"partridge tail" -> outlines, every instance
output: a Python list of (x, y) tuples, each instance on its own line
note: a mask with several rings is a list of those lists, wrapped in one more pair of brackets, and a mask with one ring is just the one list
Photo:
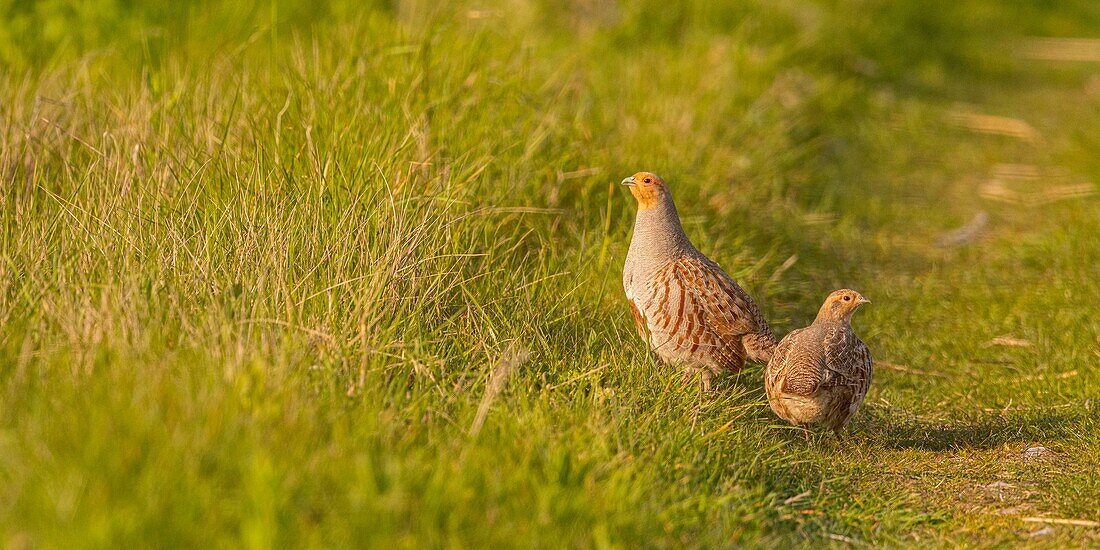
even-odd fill
[(743, 342), (749, 360), (755, 363), (767, 365), (774, 353), (777, 345), (777, 342), (769, 330), (762, 332), (745, 335)]

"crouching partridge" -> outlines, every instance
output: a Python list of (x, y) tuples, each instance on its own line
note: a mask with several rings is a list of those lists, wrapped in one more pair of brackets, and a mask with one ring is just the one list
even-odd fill
[(864, 399), (872, 379), (872, 359), (868, 348), (854, 333), (851, 326), (852, 315), (862, 305), (870, 302), (854, 290), (836, 290), (828, 296), (812, 324), (807, 327), (795, 330), (781, 340), (765, 371), (765, 387), (771, 409), (780, 417), (796, 425), (805, 427), (809, 424), (824, 424), (837, 433), (848, 423)]
[(625, 292), (632, 309), (637, 331), (661, 360), (701, 374), (704, 388), (709, 388), (712, 377), (722, 371), (739, 371), (747, 360), (764, 364), (771, 358), (777, 342), (753, 299), (716, 264), (696, 249), (685, 235), (667, 184), (653, 173), (640, 172), (623, 180), (638, 203), (638, 212), (624, 268), (623, 281)]

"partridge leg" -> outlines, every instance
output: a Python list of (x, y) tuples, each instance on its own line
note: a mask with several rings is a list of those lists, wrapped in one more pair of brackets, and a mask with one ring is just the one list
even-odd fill
[(705, 369), (701, 371), (701, 384), (703, 392), (710, 392), (714, 375), (710, 370)]

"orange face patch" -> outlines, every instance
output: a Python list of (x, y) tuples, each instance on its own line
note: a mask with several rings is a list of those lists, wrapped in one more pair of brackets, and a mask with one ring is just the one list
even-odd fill
[(638, 172), (633, 177), (634, 181), (634, 185), (630, 187), (630, 192), (637, 200), (640, 208), (645, 209), (655, 207), (659, 202), (663, 194), (667, 192), (664, 181), (654, 174), (647, 172)]

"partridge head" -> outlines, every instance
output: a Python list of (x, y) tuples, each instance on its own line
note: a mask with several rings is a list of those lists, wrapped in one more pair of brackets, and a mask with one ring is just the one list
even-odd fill
[(819, 310), (815, 321), (838, 321), (845, 322), (850, 324), (852, 316), (859, 307), (865, 304), (869, 304), (870, 301), (854, 290), (842, 289), (833, 292), (828, 296)]
[(643, 171), (635, 174), (622, 180), (622, 184), (628, 186), (631, 193), (636, 200), (640, 209), (647, 209), (656, 207), (665, 199), (672, 199), (665, 181), (658, 176), (652, 173)]

